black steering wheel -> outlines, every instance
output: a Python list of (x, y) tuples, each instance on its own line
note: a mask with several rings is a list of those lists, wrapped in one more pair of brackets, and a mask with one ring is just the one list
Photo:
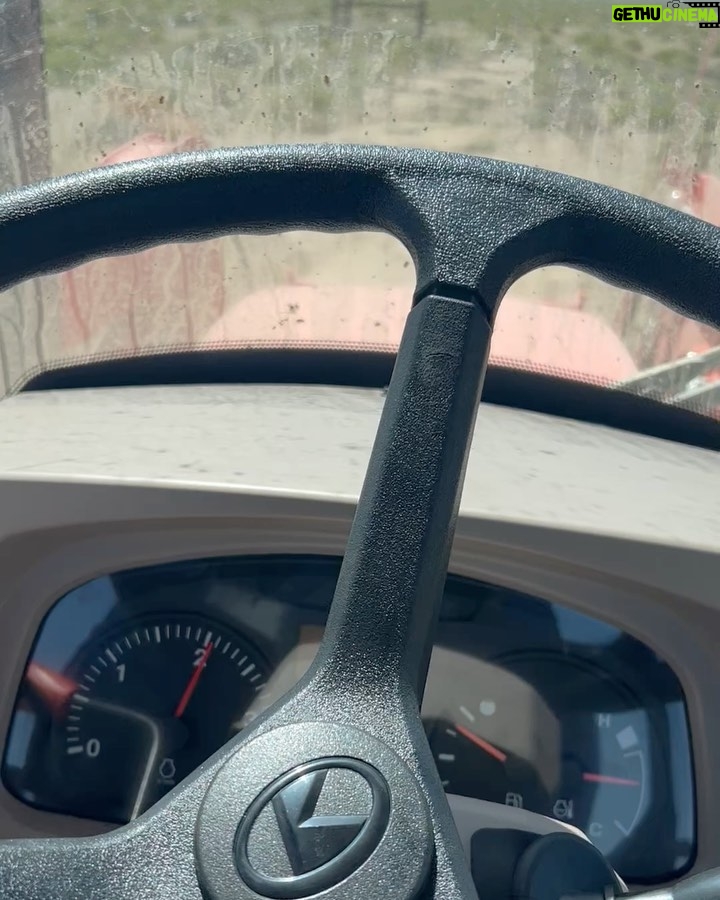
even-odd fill
[[(0, 843), (0, 896), (5, 900), (291, 900), (310, 897), (352, 900), (470, 900), (480, 894), (559, 900), (574, 893), (620, 894), (625, 888), (590, 843), (567, 833), (513, 844), (512, 818), (474, 864), (473, 882), (418, 713), (448, 564), (466, 461), (497, 308), (511, 282), (536, 267), (558, 262), (585, 270), (624, 288), (648, 294), (684, 314), (720, 327), (720, 229), (636, 196), (559, 174), (487, 159), (414, 150), (322, 145), (220, 150), (157, 158), (87, 172), (20, 189), (0, 198), (0, 289), (107, 254), (127, 253), (170, 241), (198, 240), (235, 232), (266, 233), (300, 228), (330, 231), (383, 230), (403, 241), (417, 265), (417, 288), (399, 352), (320, 651), (307, 675), (290, 692), (139, 819), (104, 836), (80, 839), (7, 841)], [(694, 899), (718, 886), (715, 872), (676, 885)], [(514, 847), (507, 881), (496, 875), (502, 848)]]

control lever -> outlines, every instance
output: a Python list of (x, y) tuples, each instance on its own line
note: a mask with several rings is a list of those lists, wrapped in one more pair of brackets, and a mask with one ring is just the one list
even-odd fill
[[(540, 836), (512, 829), (482, 829), (473, 836), (471, 844), (471, 869), (478, 891), (488, 898), (511, 898), (515, 900), (614, 900), (621, 895), (624, 900), (628, 897), (626, 886), (601, 853), (591, 842), (582, 836), (566, 832), (555, 832)], [(673, 898), (657, 896), (651, 900), (677, 900)], [(699, 900), (693, 897), (680, 900)]]

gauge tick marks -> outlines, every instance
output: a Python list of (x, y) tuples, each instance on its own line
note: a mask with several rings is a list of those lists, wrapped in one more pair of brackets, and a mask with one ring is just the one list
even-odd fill
[(63, 688), (63, 702), (56, 713), (63, 743), (57, 748), (62, 760), (61, 777), (75, 799), (68, 813), (122, 824), (140, 815), (220, 747), (249, 720), (243, 716), (258, 705), (257, 695), (264, 687), (268, 672), (267, 663), (249, 641), (194, 614), (169, 621), (153, 619), (136, 621), (88, 646), (74, 681), (55, 672), (34, 679), (53, 688), (52, 698)]

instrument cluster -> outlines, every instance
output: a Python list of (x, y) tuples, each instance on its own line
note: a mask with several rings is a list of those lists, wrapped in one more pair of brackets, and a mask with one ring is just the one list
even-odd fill
[[(143, 813), (299, 679), (317, 652), (341, 563), (334, 557), (267, 556), (195, 560), (112, 573), (76, 588), (57, 601), (40, 626), (17, 697), (2, 761), (3, 784), (21, 801), (37, 809), (119, 825)], [(527, 808), (566, 821), (583, 830), (626, 880), (647, 883), (675, 876), (691, 866), (695, 849), (694, 791), (689, 730), (682, 689), (673, 671), (646, 646), (615, 627), (552, 603), (507, 589), (449, 575), (422, 711), (427, 733), (444, 786), (449, 793)]]

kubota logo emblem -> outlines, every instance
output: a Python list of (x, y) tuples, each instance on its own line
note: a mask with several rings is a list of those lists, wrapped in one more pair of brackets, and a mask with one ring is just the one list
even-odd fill
[(349, 876), (365, 862), (380, 842), (388, 824), (390, 812), (390, 796), (386, 781), (374, 767), (355, 759), (338, 757), (321, 759), (299, 766), (272, 782), (251, 804), (238, 827), (235, 843), (236, 864), (240, 875), (253, 890), (265, 896), (290, 900), (327, 890)]

